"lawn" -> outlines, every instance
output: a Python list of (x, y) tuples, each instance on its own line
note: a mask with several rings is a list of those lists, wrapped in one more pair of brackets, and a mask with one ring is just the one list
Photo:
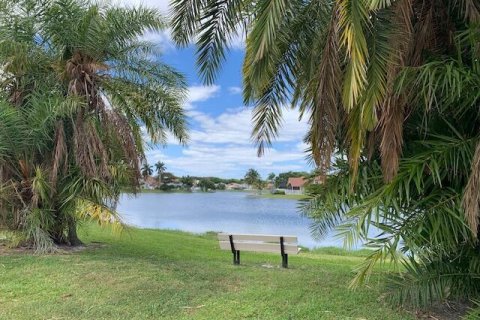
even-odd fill
[(273, 194), (269, 192), (265, 192), (267, 193), (262, 193), (260, 196), (263, 198), (276, 199), (284, 199), (299, 200), (306, 199), (306, 195), (298, 194), (300, 195), (294, 194)]
[(220, 251), (214, 234), (194, 235), (182, 232), (130, 229), (121, 235), (113, 235), (110, 231), (86, 224), (81, 230), (82, 239), (88, 244), (88, 248), (82, 251), (42, 256), (37, 256), (26, 253), (0, 253), (0, 319), (383, 319), (414, 319), (408, 313), (393, 309), (383, 302), (382, 275), (379, 270), (369, 285), (353, 292), (347, 288), (352, 275), (352, 269), (362, 261), (361, 257), (349, 255), (340, 256), (333, 250), (302, 253), (289, 259), (290, 269), (279, 269), (280, 255), (270, 254), (242, 253), (242, 266), (232, 266), (230, 251)]

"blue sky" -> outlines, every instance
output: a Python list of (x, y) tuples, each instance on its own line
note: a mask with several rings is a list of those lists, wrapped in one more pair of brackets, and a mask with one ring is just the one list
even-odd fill
[[(241, 178), (249, 168), (255, 168), (265, 178), (268, 173), (275, 172), (312, 170), (305, 159), (306, 145), (301, 141), (307, 129), (306, 121), (299, 122), (297, 110), (284, 109), (284, 122), (278, 139), (262, 158), (257, 157), (256, 149), (250, 138), (251, 128), (251, 109), (242, 103), (241, 84), (241, 67), (244, 53), (242, 40), (238, 39), (234, 42), (215, 84), (207, 87), (199, 79), (195, 65), (195, 49), (191, 47), (180, 49), (176, 48), (170, 38), (169, 31), (159, 34), (146, 34), (146, 38), (156, 43), (163, 51), (163, 61), (173, 66), (187, 77), (189, 88), (188, 100), (184, 103), (189, 123), (190, 140), (187, 146), (181, 146), (171, 137), (166, 146), (159, 146), (147, 151), (146, 156), (150, 164), (160, 161), (165, 163), (168, 171), (178, 176), (189, 175)], [(157, 8), (164, 13), (168, 13), (168, 1), (160, 0), (120, 0), (129, 5), (143, 5)]]

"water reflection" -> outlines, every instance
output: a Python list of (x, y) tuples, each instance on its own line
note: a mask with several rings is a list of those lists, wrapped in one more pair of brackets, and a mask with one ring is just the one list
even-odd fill
[(134, 197), (125, 195), (121, 198), (118, 209), (124, 220), (128, 224), (144, 228), (173, 229), (197, 233), (203, 233), (209, 231), (219, 231), (235, 233), (245, 233), (291, 235), (298, 236), (300, 244), (307, 247), (330, 246), (342, 246), (342, 241), (331, 235), (319, 242), (313, 239), (310, 233), (310, 219), (300, 215), (297, 208), (298, 202), (294, 200), (282, 199), (272, 199), (262, 198), (241, 192), (217, 192), (213, 193), (176, 193), (164, 194), (144, 193)]

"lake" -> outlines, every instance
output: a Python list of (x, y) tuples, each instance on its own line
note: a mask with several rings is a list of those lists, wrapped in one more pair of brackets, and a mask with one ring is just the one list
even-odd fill
[(342, 246), (342, 241), (333, 237), (333, 233), (321, 241), (314, 240), (310, 233), (311, 220), (300, 215), (298, 208), (298, 201), (287, 199), (274, 199), (262, 198), (246, 192), (216, 192), (212, 193), (142, 193), (134, 197), (130, 195), (122, 195), (117, 209), (126, 224), (143, 228), (169, 229), (186, 231), (196, 233), (203, 233), (209, 231), (240, 233), (291, 235), (297, 236), (300, 245), (311, 248), (322, 246)]

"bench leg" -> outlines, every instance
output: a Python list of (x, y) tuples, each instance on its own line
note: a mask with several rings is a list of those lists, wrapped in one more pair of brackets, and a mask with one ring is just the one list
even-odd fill
[(240, 263), (240, 252), (239, 250), (235, 250), (233, 253), (233, 264), (235, 265), (239, 265)]
[(288, 268), (288, 254), (283, 254), (282, 257), (282, 267), (284, 268)]

